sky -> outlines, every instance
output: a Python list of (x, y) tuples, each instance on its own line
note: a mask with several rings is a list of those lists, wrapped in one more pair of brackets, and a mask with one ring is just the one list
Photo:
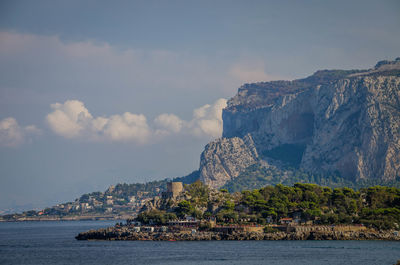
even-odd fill
[(400, 56), (400, 1), (395, 1), (206, 1), (56, 1), (1, 0), (0, 5), (0, 211), (11, 208), (27, 209), (44, 207), (71, 200), (86, 192), (103, 191), (111, 184), (142, 182), (186, 175), (199, 167), (200, 154), (207, 143), (222, 136), (222, 109), (243, 83), (277, 80), (291, 80), (308, 76), (320, 69), (369, 69), (381, 60), (392, 60)]

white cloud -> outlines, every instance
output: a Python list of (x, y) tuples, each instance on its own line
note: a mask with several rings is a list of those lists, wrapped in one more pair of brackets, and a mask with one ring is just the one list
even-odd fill
[(222, 110), (227, 106), (227, 99), (220, 98), (211, 105), (207, 104), (193, 110), (193, 118), (189, 121), (184, 121), (175, 115), (173, 114), (160, 114), (154, 121), (157, 130), (155, 131), (157, 135), (165, 136), (173, 134), (178, 134), (191, 135), (197, 137), (206, 137), (210, 139), (221, 137), (223, 128), (222, 114)]
[(23, 143), (32, 135), (36, 134), (40, 134), (41, 131), (33, 125), (22, 127), (19, 125), (15, 118), (10, 117), (4, 119), (0, 121), (0, 146), (15, 147)]
[(146, 142), (150, 132), (147, 123), (146, 117), (141, 114), (138, 115), (127, 112), (121, 115), (115, 115), (108, 117), (101, 117), (93, 118), (93, 117), (85, 106), (83, 102), (76, 100), (68, 100), (62, 104), (60, 103), (51, 104), (52, 110), (54, 111), (47, 115), (46, 120), (52, 131), (61, 136), (68, 138), (84, 138), (88, 140), (134, 141), (132, 142), (142, 143)]
[(148, 125), (146, 117), (142, 114), (134, 114), (127, 112), (121, 115), (113, 115), (109, 117), (93, 117), (85, 106), (83, 102), (76, 100), (69, 100), (62, 103), (50, 104), (53, 111), (47, 115), (46, 120), (51, 130), (55, 133), (66, 138), (78, 138), (97, 141), (116, 141), (133, 142), (142, 144), (151, 142), (149, 140), (159, 140), (165, 137), (188, 135), (196, 137), (206, 137), (211, 139), (220, 137), (222, 133), (222, 110), (226, 105), (226, 99), (218, 99), (213, 105), (208, 104), (194, 110), (192, 120), (186, 122), (173, 114), (164, 113), (156, 117), (153, 122), (153, 129)]
[(101, 123), (105, 123), (103, 127), (100, 131), (104, 133), (104, 136), (108, 139), (115, 141), (128, 141), (132, 140), (139, 143), (146, 143), (150, 134), (150, 132), (145, 115), (140, 114), (138, 115), (127, 112), (122, 115), (112, 115), (109, 119), (101, 118)]
[[(227, 61), (187, 52), (149, 49), (138, 49), (134, 47), (121, 48), (108, 43), (93, 40), (75, 41), (65, 41), (56, 36), (48, 36), (0, 31), (0, 77), (0, 103), (13, 102), (15, 106), (35, 101), (44, 104), (55, 102), (55, 98), (82, 98), (95, 97), (96, 102), (105, 102), (104, 107), (97, 105), (97, 110), (106, 111), (118, 104), (119, 113), (133, 105), (138, 110), (151, 113), (162, 113), (154, 119), (148, 119), (142, 114), (127, 113), (104, 117), (92, 115), (81, 101), (71, 100), (51, 105), (52, 111), (46, 119), (51, 130), (60, 136), (71, 139), (82, 139), (100, 141), (128, 141), (146, 144), (150, 138), (159, 140), (176, 135), (183, 136), (200, 137), (209, 139), (220, 137), (222, 132), (222, 109), (226, 104), (226, 100), (221, 99), (212, 104), (205, 105), (194, 110), (192, 119), (185, 120), (173, 114), (163, 112), (164, 107), (179, 109), (170, 105), (168, 98), (177, 98), (184, 95), (196, 106), (201, 105), (203, 95), (211, 94), (220, 97), (231, 95), (244, 82), (271, 80), (271, 76), (266, 74), (264, 63), (258, 59), (234, 57)], [(187, 111), (191, 111), (189, 104), (183, 104)], [(146, 102), (158, 102), (150, 105)], [(13, 87), (7, 88), (10, 83)]]
[(51, 108), (55, 111), (47, 115), (47, 121), (51, 129), (58, 134), (67, 138), (73, 138), (79, 136), (82, 132), (85, 127), (88, 126), (93, 117), (85, 107), (83, 103), (77, 100), (68, 100), (63, 104), (57, 103), (51, 104)]
[(193, 113), (193, 118), (191, 122), (190, 120), (189, 126), (190, 130), (196, 135), (199, 136), (206, 135), (215, 138), (221, 137), (223, 128), (222, 113), (223, 108), (225, 108), (227, 104), (227, 100), (221, 98), (216, 101), (212, 106), (208, 104), (194, 110)]
[(173, 114), (170, 114), (164, 113), (155, 118), (154, 122), (156, 126), (157, 130), (157, 132), (161, 134), (172, 133), (177, 133), (181, 131), (183, 126), (185, 122), (182, 120), (177, 116)]

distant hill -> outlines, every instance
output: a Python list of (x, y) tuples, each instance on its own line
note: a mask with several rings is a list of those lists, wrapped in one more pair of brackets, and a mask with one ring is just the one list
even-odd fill
[(106, 191), (102, 192), (98, 191), (84, 194), (72, 202), (67, 202), (40, 210), (30, 210), (19, 214), (15, 213), (7, 214), (0, 216), (0, 221), (25, 221), (48, 220), (75, 220), (98, 219), (123, 219), (135, 216), (146, 203), (166, 190), (168, 181), (179, 181), (185, 184), (194, 183), (199, 177), (199, 172), (195, 171), (186, 176), (170, 179), (169, 178), (157, 181), (153, 181), (145, 183), (132, 183), (134, 184), (121, 183), (110, 186)]

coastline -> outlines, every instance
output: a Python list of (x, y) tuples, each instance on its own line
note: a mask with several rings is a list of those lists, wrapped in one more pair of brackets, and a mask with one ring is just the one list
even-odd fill
[(210, 231), (200, 231), (192, 232), (188, 231), (174, 232), (137, 232), (126, 229), (119, 229), (114, 227), (104, 228), (105, 229), (92, 230), (80, 233), (75, 238), (78, 240), (95, 240), (118, 241), (189, 241), (232, 240), (238, 241), (245, 240), (375, 240), (400, 241), (400, 236), (393, 231), (377, 231), (373, 230), (363, 231), (350, 231), (346, 232), (332, 231), (317, 231), (295, 232), (240, 232), (233, 232), (229, 233)]
[(119, 220), (126, 220), (126, 219), (131, 217), (130, 215), (126, 216), (127, 215), (98, 216), (92, 216), (88, 215), (90, 216), (72, 216), (58, 217), (54, 216), (32, 217), (23, 217), (15, 219), (8, 220), (2, 219), (0, 219), (0, 223), (2, 222), (6, 223), (7, 222), (37, 222), (58, 221), (90, 221)]

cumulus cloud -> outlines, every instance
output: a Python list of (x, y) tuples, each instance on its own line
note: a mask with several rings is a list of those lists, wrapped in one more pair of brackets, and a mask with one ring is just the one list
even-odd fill
[[(105, 42), (93, 40), (73, 41), (65, 41), (57, 36), (50, 36), (0, 31), (0, 106), (7, 104), (17, 106), (35, 101), (46, 102), (54, 102), (55, 98), (66, 97), (86, 98), (95, 94), (98, 102), (108, 102), (106, 109), (116, 103), (123, 110), (132, 105), (144, 112), (158, 108), (161, 114), (154, 119), (147, 119), (143, 114), (123, 113), (106, 117), (92, 115), (82, 101), (74, 100), (52, 104), (52, 111), (46, 118), (49, 127), (56, 134), (69, 139), (82, 139), (100, 141), (128, 141), (146, 144), (150, 139), (161, 139), (176, 135), (186, 135), (210, 139), (220, 137), (222, 132), (222, 109), (227, 101), (222, 99), (195, 109), (191, 119), (185, 120), (171, 113), (163, 113), (163, 107), (171, 107), (165, 97), (177, 98), (182, 95), (212, 94), (224, 97), (232, 94), (243, 82), (262, 81), (273, 79), (266, 72), (264, 63), (256, 59), (239, 59), (235, 57), (227, 61), (202, 56), (185, 52), (148, 49), (138, 49), (134, 47), (121, 48)], [(187, 100), (200, 105), (201, 97), (193, 96)], [(162, 103), (154, 105), (143, 103), (152, 101)]]
[(15, 147), (25, 142), (31, 135), (40, 134), (41, 131), (33, 125), (22, 127), (20, 126), (15, 118), (10, 117), (4, 119), (0, 121), (0, 146)]
[(156, 133), (158, 134), (162, 134), (164, 135), (170, 133), (177, 133), (181, 131), (185, 123), (183, 120), (182, 120), (177, 116), (173, 114), (170, 114), (164, 113), (155, 118), (154, 123), (156, 127)]
[(90, 140), (134, 141), (138, 143), (142, 143), (146, 142), (150, 132), (145, 115), (140, 114), (138, 115), (127, 112), (121, 115), (113, 115), (109, 117), (100, 117), (94, 118), (85, 106), (83, 102), (76, 100), (68, 100), (63, 103), (50, 104), (53, 111), (47, 115), (46, 120), (52, 131), (61, 136), (68, 138), (84, 138)]
[[(80, 136), (85, 127), (90, 126), (90, 122), (92, 121), (93, 117), (85, 107), (83, 103), (77, 100), (68, 100), (63, 104), (57, 103), (51, 104), (51, 108), (55, 111), (47, 115), (47, 121), (51, 129), (58, 134), (67, 138), (72, 138)], [(95, 123), (96, 124), (98, 127), (98, 123)]]
[(227, 99), (220, 98), (212, 104), (207, 104), (193, 110), (193, 116), (191, 120), (187, 121), (182, 120), (174, 114), (167, 114), (165, 113), (158, 116), (154, 121), (157, 129), (156, 134), (164, 136), (178, 133), (181, 134), (191, 135), (197, 137), (207, 137), (211, 139), (221, 137), (223, 127), (222, 114), (222, 110), (227, 106)]
[[(141, 143), (145, 143), (150, 135), (150, 131), (148, 126), (146, 117), (140, 113), (139, 115), (126, 112), (122, 115), (112, 115), (109, 119), (105, 118), (100, 118), (100, 121), (103, 126), (96, 129), (103, 133), (103, 136), (114, 141), (128, 141), (132, 140)], [(95, 119), (99, 121), (99, 118)]]
[(208, 104), (194, 110), (193, 113), (193, 118), (189, 125), (190, 130), (197, 136), (208, 135), (214, 138), (219, 138), (222, 134), (223, 125), (222, 116), (222, 110), (227, 106), (227, 99), (219, 99), (211, 105)]
[(66, 138), (79, 138), (88, 140), (101, 141), (105, 140), (112, 141), (119, 141), (140, 143), (141, 144), (148, 143), (150, 139), (158, 140), (164, 137), (188, 135), (196, 137), (201, 137), (216, 138), (221, 136), (222, 132), (222, 109), (226, 107), (226, 99), (219, 99), (212, 104), (207, 104), (193, 111), (193, 118), (188, 121), (183, 120), (174, 114), (163, 113), (156, 117), (152, 124), (154, 126), (149, 126), (147, 119), (143, 114), (134, 114), (127, 112), (121, 115), (113, 115), (109, 117), (94, 117), (85, 106), (83, 102), (76, 100), (68, 100), (63, 103), (59, 103), (51, 104), (52, 112), (47, 115), (46, 120), (51, 130), (55, 133)]

